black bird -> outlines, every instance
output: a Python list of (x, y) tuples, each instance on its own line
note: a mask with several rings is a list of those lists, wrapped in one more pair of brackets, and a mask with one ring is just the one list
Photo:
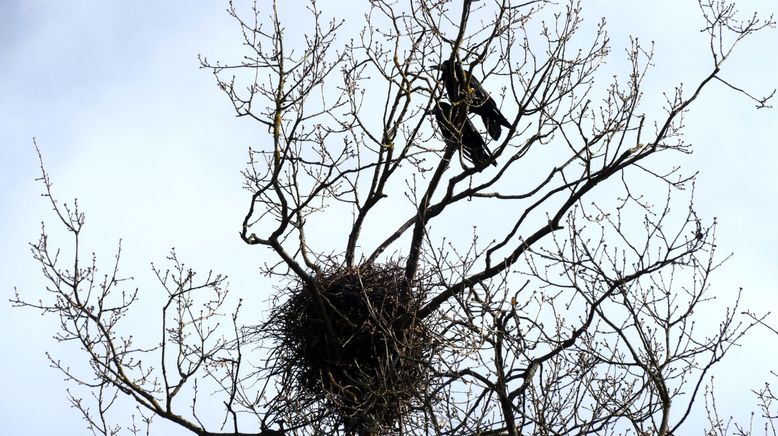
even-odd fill
[(501, 133), (501, 125), (510, 128), (511, 124), (500, 111), (496, 103), (484, 89), (478, 80), (467, 72), (463, 70), (460, 63), (447, 60), (435, 67), (441, 71), (441, 76), (451, 102), (458, 102), (463, 101), (467, 103), (469, 112), (480, 115), (489, 134), (494, 140), (498, 139)]
[[(461, 129), (461, 135), (460, 150), (464, 157), (475, 165), (478, 166), (485, 162), (489, 162), (496, 166), (492, 154), (486, 146), (485, 142), (481, 135), (469, 119), (465, 117)], [(438, 123), (442, 134), (447, 143), (456, 143), (456, 130), (457, 126), (454, 120), (454, 113), (452, 106), (445, 102), (439, 102), (429, 113), (434, 114)]]

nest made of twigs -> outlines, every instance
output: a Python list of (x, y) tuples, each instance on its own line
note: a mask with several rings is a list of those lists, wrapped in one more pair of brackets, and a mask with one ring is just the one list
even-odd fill
[(368, 433), (388, 431), (408, 409), (412, 399), (422, 391), (426, 376), (425, 361), (431, 349), (431, 341), (421, 321), (416, 315), (424, 297), (422, 290), (409, 284), (399, 263), (371, 264), (352, 268), (334, 267), (316, 276), (314, 284), (300, 281), (288, 289), (289, 299), (275, 309), (272, 325), (280, 357), (280, 363), (297, 392), (339, 416), (347, 430)]

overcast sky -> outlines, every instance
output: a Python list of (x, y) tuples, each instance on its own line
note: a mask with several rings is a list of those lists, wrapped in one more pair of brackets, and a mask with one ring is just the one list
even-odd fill
[[(41, 219), (55, 225), (47, 202), (40, 196), (39, 169), (31, 138), (36, 137), (60, 200), (77, 198), (87, 214), (86, 247), (108, 261), (120, 237), (124, 242), (124, 271), (146, 292), (156, 292), (148, 262), (161, 262), (172, 246), (194, 268), (229, 273), (233, 291), (266, 299), (267, 284), (259, 281), (257, 267), (268, 258), (266, 249), (245, 246), (236, 235), (247, 201), (240, 177), (248, 146), (258, 146), (267, 130), (247, 120), (235, 118), (228, 100), (216, 87), (210, 72), (198, 68), (198, 52), (214, 59), (234, 59), (240, 49), (237, 29), (219, 0), (197, 1), (0, 0), (0, 278), (5, 302), (16, 287), (33, 300), (42, 294), (42, 278), (26, 244), (38, 237)], [(703, 218), (719, 218), (718, 248), (736, 254), (713, 279), (726, 303), (739, 287), (746, 289), (746, 304), (766, 311), (775, 308), (778, 285), (778, 231), (776, 225), (778, 190), (778, 113), (775, 109), (756, 111), (751, 103), (720, 85), (709, 87), (686, 119), (688, 141), (695, 145), (687, 169), (700, 171), (695, 203)], [(77, 363), (81, 356), (68, 345), (57, 345), (51, 338), (57, 323), (30, 310), (11, 309), (7, 302), (0, 304), (0, 375), (0, 433), (11, 435), (84, 434), (84, 426), (78, 414), (67, 406), (63, 377), (48, 366), (44, 351)], [(657, 96), (682, 81), (690, 84), (707, 74), (709, 66), (694, 2), (597, 0), (585, 3), (590, 17), (606, 16), (615, 56), (622, 57), (630, 33), (656, 42), (656, 67), (645, 92)], [(778, 338), (758, 332), (720, 368), (718, 382), (721, 396), (753, 405), (749, 389), (758, 387), (768, 368), (778, 369), (775, 358), (765, 358), (764, 351), (776, 349)], [(747, 40), (725, 68), (724, 76), (756, 93), (768, 92), (778, 85), (778, 33), (771, 31)], [(344, 17), (355, 10), (337, 10), (334, 1), (321, 3), (325, 13)], [(54, 240), (67, 247), (63, 232), (53, 231)], [(741, 1), (741, 9), (748, 13), (756, 2)], [(282, 2), (291, 14), (298, 2)], [(743, 374), (743, 364), (756, 368)]]

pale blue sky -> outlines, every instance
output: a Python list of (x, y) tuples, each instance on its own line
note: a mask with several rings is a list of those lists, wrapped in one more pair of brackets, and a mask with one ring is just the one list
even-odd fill
[[(4, 0), (0, 2), (0, 218), (2, 300), (10, 299), (15, 285), (33, 300), (41, 291), (42, 278), (25, 244), (37, 238), (42, 219), (54, 224), (36, 178), (39, 172), (31, 138), (37, 138), (61, 201), (77, 197), (87, 213), (87, 246), (108, 262), (119, 237), (124, 239), (124, 272), (135, 277), (143, 292), (157, 293), (148, 264), (162, 261), (171, 246), (193, 267), (230, 274), (233, 292), (265, 299), (270, 288), (258, 278), (257, 266), (269, 258), (267, 250), (245, 246), (236, 236), (247, 199), (240, 178), (248, 146), (258, 144), (266, 129), (233, 116), (232, 108), (207, 71), (198, 69), (198, 52), (214, 60), (233, 58), (240, 50), (237, 30), (221, 1), (96, 1)], [(736, 255), (713, 279), (726, 301), (739, 286), (746, 289), (746, 304), (771, 311), (778, 300), (778, 231), (776, 227), (778, 192), (778, 111), (755, 111), (750, 102), (716, 84), (709, 88), (686, 119), (687, 137), (696, 150), (686, 161), (687, 169), (700, 171), (695, 204), (704, 218), (719, 217), (719, 249)], [(64, 360), (73, 355), (69, 346), (56, 345), (51, 338), (57, 323), (29, 310), (11, 309), (8, 303), (0, 304), (2, 394), (0, 401), (0, 433), (12, 435), (85, 434), (80, 416), (68, 407), (61, 375), (49, 367), (43, 353), (48, 350)], [(647, 100), (651, 101), (680, 81), (690, 84), (707, 73), (709, 65), (695, 2), (596, 0), (584, 3), (590, 17), (606, 15), (613, 48), (613, 69), (618, 70), (629, 33), (656, 42), (656, 67), (647, 84)], [(778, 345), (778, 338), (760, 333), (745, 342), (742, 350), (723, 364), (718, 379), (720, 396), (753, 405), (749, 390), (758, 386), (767, 368), (778, 369), (764, 353)], [(778, 86), (778, 32), (771, 31), (747, 40), (725, 68), (724, 77), (759, 94)], [(320, 7), (332, 15), (344, 15), (332, 7), (326, 0)], [(741, 1), (744, 12), (764, 2)], [(756, 361), (763, 362), (745, 375), (741, 368)], [(57, 229), (55, 240), (66, 241)]]

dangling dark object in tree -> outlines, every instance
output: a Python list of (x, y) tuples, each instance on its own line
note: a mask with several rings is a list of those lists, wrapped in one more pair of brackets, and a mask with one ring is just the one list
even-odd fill
[[(453, 109), (450, 104), (443, 102), (439, 102), (429, 113), (434, 114), (443, 136), (447, 143), (459, 143), (461, 151), (464, 157), (475, 165), (478, 166), (485, 162), (488, 162), (496, 166), (492, 154), (486, 146), (485, 141), (470, 120), (466, 116), (461, 122), (457, 122), (455, 118)], [(461, 141), (457, 141), (456, 131), (459, 130), (459, 125), (461, 125)]]
[(501, 133), (501, 125), (510, 128), (511, 124), (500, 111), (496, 103), (484, 89), (478, 80), (467, 72), (463, 70), (460, 63), (447, 60), (434, 68), (441, 70), (441, 77), (447, 91), (450, 100), (455, 103), (463, 101), (467, 104), (469, 112), (480, 115), (489, 134), (494, 140), (498, 139)]

